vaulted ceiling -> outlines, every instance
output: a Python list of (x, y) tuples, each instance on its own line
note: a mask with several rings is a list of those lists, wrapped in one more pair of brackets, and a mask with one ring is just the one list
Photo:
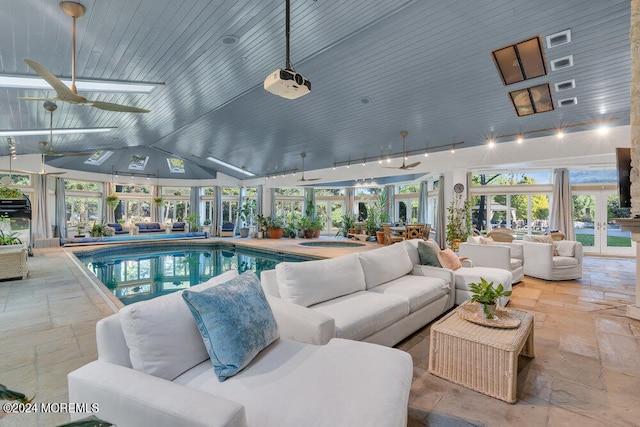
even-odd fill
[[(291, 55), (295, 70), (311, 80), (312, 93), (292, 101), (275, 96), (262, 89), (266, 75), (285, 66), (285, 0), (83, 0), (87, 15), (78, 19), (77, 78), (162, 83), (150, 94), (83, 93), (87, 98), (132, 105), (151, 110), (148, 114), (119, 113), (59, 102), (53, 117), (53, 128), (116, 127), (111, 133), (76, 135), (54, 135), (53, 146), (58, 151), (85, 151), (108, 149), (151, 154), (150, 173), (166, 169), (167, 154), (184, 159), (186, 170), (198, 164), (198, 178), (216, 170), (239, 178), (242, 174), (205, 160), (209, 155), (259, 175), (300, 168), (300, 152), (307, 152), (306, 170), (329, 168), (334, 164), (366, 158), (373, 159), (402, 151), (401, 130), (408, 130), (407, 149), (442, 148), (463, 141), (458, 149), (488, 143), (486, 138), (530, 132), (527, 137), (546, 136), (555, 128), (569, 126), (568, 131), (589, 129), (600, 120), (610, 120), (610, 126), (628, 125), (630, 103), (629, 0), (498, 0), (474, 1), (292, 0)], [(37, 61), (58, 77), (71, 76), (71, 18), (61, 11), (58, 0), (3, 0), (0, 21), (0, 75), (36, 76), (21, 58)], [(490, 51), (539, 35), (544, 43), (548, 75), (506, 86), (502, 83)], [(41, 102), (18, 100), (19, 96), (39, 97), (56, 95), (53, 90), (0, 88), (0, 131), (47, 129), (50, 122)], [(551, 84), (555, 110), (518, 118), (507, 92), (545, 83)], [(18, 154), (37, 152), (42, 136), (15, 136)], [(548, 49), (546, 36), (571, 29), (571, 42)], [(80, 156), (56, 160), (69, 168), (95, 170)], [(552, 71), (550, 61), (572, 55), (574, 66)], [(575, 79), (575, 88), (556, 93), (554, 83)], [(559, 108), (558, 101), (576, 97), (576, 104)], [(8, 155), (8, 146), (2, 137), (0, 155)], [(237, 44), (224, 44), (225, 36), (235, 36)], [(497, 144), (516, 137), (497, 138)]]

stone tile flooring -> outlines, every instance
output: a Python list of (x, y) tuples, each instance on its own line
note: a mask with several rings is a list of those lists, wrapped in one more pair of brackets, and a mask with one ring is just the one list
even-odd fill
[[(453, 384), (428, 374), (429, 326), (425, 327), (397, 346), (413, 355), (414, 377), (409, 408), (409, 426), (547, 426), (580, 425), (584, 427), (604, 425), (611, 426), (639, 425), (640, 416), (640, 322), (625, 317), (626, 305), (635, 300), (635, 259), (585, 257), (584, 277), (581, 281), (550, 282), (529, 278), (515, 286), (510, 307), (527, 310), (535, 316), (535, 359), (520, 358), (518, 378), (518, 402), (512, 405)], [(0, 383), (31, 396), (35, 395), (38, 402), (67, 402), (67, 373), (96, 358), (95, 325), (97, 320), (114, 312), (113, 305), (106, 301), (63, 249), (41, 249), (29, 260), (30, 276), (24, 281), (0, 281)], [(69, 420), (66, 414), (3, 414), (0, 410), (0, 426), (52, 426)], [(343, 249), (320, 253), (325, 256), (343, 254)], [(290, 241), (283, 240), (282, 245), (292, 246)]]

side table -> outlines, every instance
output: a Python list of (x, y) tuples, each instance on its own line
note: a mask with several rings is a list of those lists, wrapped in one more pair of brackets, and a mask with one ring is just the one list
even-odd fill
[(508, 309), (521, 320), (520, 327), (512, 329), (504, 329), (479, 325), (463, 319), (454, 310), (432, 326), (430, 337), (429, 372), (435, 375), (474, 390), (510, 403), (516, 403), (517, 373), (518, 355), (521, 353), (529, 358), (534, 358), (534, 339), (533, 316), (525, 311)]

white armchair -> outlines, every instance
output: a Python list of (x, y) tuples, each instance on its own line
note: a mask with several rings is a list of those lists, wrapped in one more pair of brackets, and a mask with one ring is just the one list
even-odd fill
[(459, 256), (469, 258), (475, 267), (486, 267), (499, 268), (510, 271), (513, 275), (512, 284), (520, 282), (524, 276), (524, 253), (522, 243), (518, 242), (509, 243), (501, 242), (488, 245), (480, 243), (481, 236), (476, 237), (472, 236), (468, 238), (466, 243), (462, 243), (459, 248)]
[[(525, 262), (524, 269), (525, 275), (551, 281), (577, 279), (582, 277), (583, 252), (582, 243), (575, 241), (563, 240), (550, 243), (534, 242), (534, 237), (524, 236), (523, 245)], [(557, 249), (557, 254), (554, 256), (554, 244)]]

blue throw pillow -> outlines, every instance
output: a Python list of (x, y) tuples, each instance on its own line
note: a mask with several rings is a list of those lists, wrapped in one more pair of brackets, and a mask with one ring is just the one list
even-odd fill
[(200, 292), (185, 290), (182, 295), (193, 315), (219, 380), (223, 381), (237, 373), (250, 363), (257, 354), (279, 337), (278, 326), (256, 275), (251, 271), (247, 271), (236, 278)]

